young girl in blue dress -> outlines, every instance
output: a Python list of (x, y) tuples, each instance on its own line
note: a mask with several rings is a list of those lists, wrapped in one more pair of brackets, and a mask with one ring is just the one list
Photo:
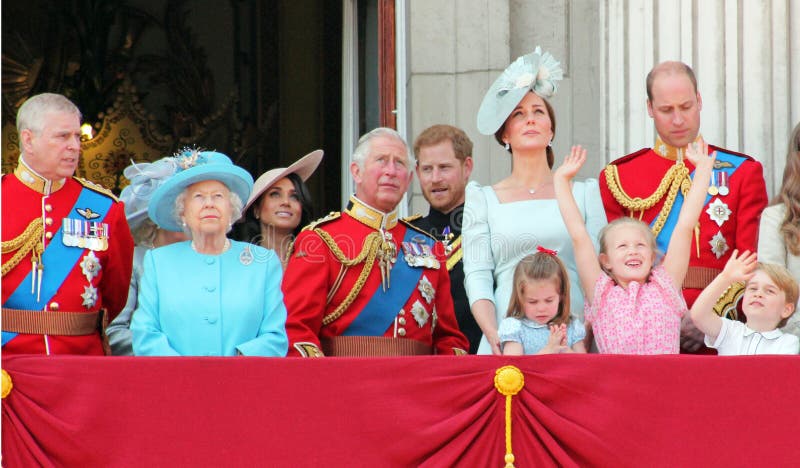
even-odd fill
[(503, 354), (512, 355), (549, 354), (571, 352), (586, 352), (584, 341), (586, 334), (583, 323), (579, 320), (570, 317), (569, 292), (569, 278), (565, 267), (555, 251), (549, 250), (540, 246), (537, 253), (526, 256), (519, 262), (514, 271), (513, 284), (514, 289), (506, 317), (500, 324), (498, 331)]

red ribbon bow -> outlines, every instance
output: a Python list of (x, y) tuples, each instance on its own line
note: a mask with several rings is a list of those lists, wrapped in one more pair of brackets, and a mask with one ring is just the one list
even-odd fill
[(554, 256), (554, 257), (557, 256), (557, 251), (545, 248), (541, 246), (537, 246), (537, 251), (540, 252), (548, 254)]

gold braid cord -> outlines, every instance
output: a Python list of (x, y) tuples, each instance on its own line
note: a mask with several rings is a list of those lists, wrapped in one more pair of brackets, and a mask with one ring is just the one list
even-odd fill
[(38, 218), (32, 221), (20, 235), (13, 239), (2, 242), (2, 254), (17, 251), (10, 260), (2, 265), (2, 276), (4, 276), (21, 262), (29, 252), (33, 252), (32, 261), (36, 261), (40, 258), (44, 248), (41, 238), (44, 230), (44, 225), (42, 219)]
[(512, 401), (512, 397), (520, 392), (524, 386), (524, 375), (517, 367), (510, 365), (497, 369), (494, 379), (494, 385), (498, 392), (505, 396), (505, 410), (504, 414), (505, 424), (505, 437), (506, 453), (504, 457), (505, 464), (504, 468), (514, 468), (514, 463), (515, 459), (512, 448), (512, 432), (511, 428), (512, 420), (511, 407)]
[(326, 244), (334, 256), (340, 263), (346, 267), (354, 266), (363, 262), (364, 265), (353, 287), (346, 297), (336, 308), (333, 312), (325, 316), (322, 321), (323, 325), (327, 325), (339, 318), (342, 314), (352, 303), (363, 287), (375, 261), (382, 239), (380, 233), (374, 232), (368, 235), (365, 240), (361, 252), (355, 257), (351, 259), (346, 256), (336, 243), (329, 233), (316, 227), (314, 230)]
[(654, 206), (667, 194), (663, 206), (657, 217), (652, 229), (656, 237), (660, 232), (673, 206), (678, 190), (682, 190), (683, 195), (687, 193), (690, 186), (689, 171), (683, 162), (678, 162), (667, 171), (655, 191), (649, 196), (643, 199), (639, 197), (631, 197), (622, 189), (617, 166), (610, 163), (604, 171), (607, 184), (614, 198), (621, 206), (629, 211), (632, 218), (635, 211), (639, 213), (640, 220), (645, 210)]

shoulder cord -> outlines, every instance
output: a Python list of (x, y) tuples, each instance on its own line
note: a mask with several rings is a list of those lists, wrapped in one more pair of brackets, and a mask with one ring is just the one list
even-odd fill
[(365, 240), (361, 252), (355, 257), (351, 259), (346, 256), (336, 243), (331, 235), (327, 232), (315, 227), (314, 232), (318, 234), (328, 247), (338, 262), (347, 268), (363, 262), (363, 266), (354, 286), (342, 302), (337, 306), (335, 310), (323, 318), (322, 324), (327, 325), (340, 317), (346, 309), (350, 306), (362, 289), (371, 270), (377, 256), (378, 251), (378, 247), (382, 240), (380, 233), (374, 232), (368, 235)]
[(624, 208), (629, 210), (631, 218), (638, 210), (640, 221), (644, 211), (652, 207), (667, 194), (664, 204), (652, 228), (655, 235), (659, 234), (664, 225), (673, 205), (679, 189), (685, 195), (691, 185), (688, 169), (683, 162), (678, 162), (667, 172), (654, 192), (648, 197), (643, 199), (639, 197), (632, 198), (622, 189), (617, 167), (616, 165), (609, 164), (604, 171), (608, 187), (616, 201)]
[(41, 255), (44, 249), (43, 243), (41, 239), (44, 229), (44, 224), (40, 217), (33, 220), (21, 234), (15, 238), (7, 241), (2, 241), (2, 253), (4, 254), (15, 251), (16, 252), (11, 259), (3, 264), (1, 271), (3, 276), (16, 267), (29, 252), (33, 252), (31, 260), (35, 265), (41, 262)]

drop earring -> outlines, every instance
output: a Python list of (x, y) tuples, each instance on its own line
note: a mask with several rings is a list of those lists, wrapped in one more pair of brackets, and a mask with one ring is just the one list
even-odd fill
[(510, 144), (507, 142), (506, 141), (504, 146), (505, 150), (510, 150)]

